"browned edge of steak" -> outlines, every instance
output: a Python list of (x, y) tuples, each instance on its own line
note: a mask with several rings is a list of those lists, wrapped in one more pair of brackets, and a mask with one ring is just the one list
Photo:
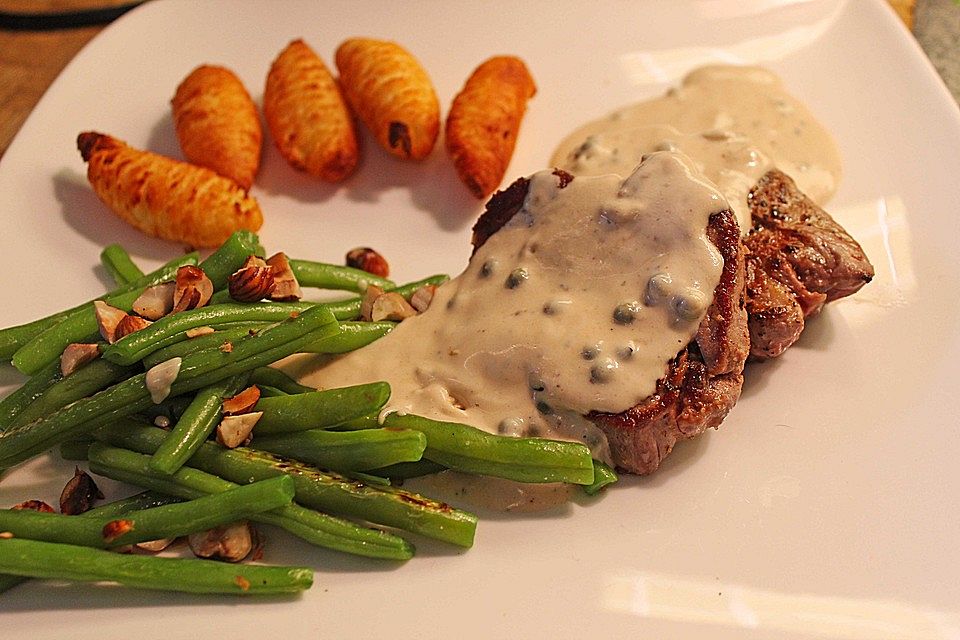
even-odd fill
[[(744, 289), (744, 251), (736, 218), (729, 209), (710, 215), (706, 234), (724, 258), (724, 266), (713, 299), (693, 341), (670, 362), (653, 395), (634, 407), (619, 413), (591, 412), (588, 416), (607, 436), (614, 462), (619, 469), (638, 474), (647, 474), (655, 471), (677, 441), (693, 437), (710, 427), (717, 427), (739, 398), (742, 385), (742, 369), (749, 350), (749, 339)], [(522, 208), (529, 186), (529, 179), (521, 178), (492, 197), (473, 229), (474, 252)], [(559, 187), (564, 188), (575, 177), (555, 169)]]
[(762, 177), (750, 192), (748, 199), (753, 227), (744, 240), (747, 250), (746, 260), (747, 302), (752, 360), (760, 360), (779, 356), (798, 339), (805, 326), (805, 318), (818, 313), (825, 303), (853, 294), (873, 278), (874, 269), (862, 248), (829, 214), (804, 195), (789, 176), (777, 170), (771, 170)]

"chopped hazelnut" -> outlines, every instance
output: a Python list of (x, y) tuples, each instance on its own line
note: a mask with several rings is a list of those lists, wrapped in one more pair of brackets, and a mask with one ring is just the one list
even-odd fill
[(117, 325), (115, 329), (114, 336), (115, 340), (119, 340), (128, 335), (147, 327), (152, 323), (148, 320), (136, 315), (126, 315)]
[(97, 358), (100, 354), (99, 346), (97, 344), (85, 343), (72, 343), (65, 348), (60, 358), (60, 369), (63, 377), (67, 377), (84, 365)]
[(86, 512), (97, 499), (103, 499), (103, 495), (89, 474), (76, 467), (75, 474), (65, 486), (60, 497), (59, 504), (61, 513), (68, 515), (74, 515)]
[(213, 293), (213, 284), (200, 267), (190, 265), (180, 267), (177, 271), (174, 294), (174, 304), (173, 313), (201, 307), (207, 304)]
[(160, 319), (172, 311), (174, 304), (175, 282), (167, 282), (149, 287), (139, 296), (132, 306), (132, 310), (138, 315), (153, 321)]
[(187, 338), (193, 338), (214, 333), (215, 329), (209, 326), (204, 326), (202, 327), (198, 327), (187, 329), (184, 333)]
[(137, 543), (134, 546), (140, 549), (148, 552), (157, 553), (164, 550), (176, 541), (176, 538), (164, 538), (156, 540)]
[(287, 256), (281, 252), (267, 259), (266, 262), (272, 269), (274, 281), (274, 288), (269, 298), (276, 301), (292, 301), (299, 300), (302, 296), (302, 291), (289, 263)]
[(110, 544), (127, 533), (133, 530), (134, 526), (133, 520), (125, 519), (118, 519), (107, 522), (103, 527), (101, 534), (105, 543)]
[(116, 340), (115, 334), (117, 326), (128, 314), (124, 311), (112, 306), (100, 300), (94, 301), (94, 308), (100, 334), (108, 343), (113, 344)]
[(54, 508), (45, 502), (40, 500), (27, 500), (12, 507), (12, 510), (29, 510), (47, 513), (55, 513)]
[(238, 415), (230, 415), (224, 416), (221, 422), (217, 427), (216, 432), (216, 439), (218, 443), (227, 448), (235, 448), (244, 444), (250, 441), (253, 428), (264, 412), (251, 412)]
[(232, 299), (242, 302), (254, 302), (271, 296), (275, 292), (276, 284), (273, 267), (261, 258), (251, 255), (240, 269), (229, 276), (228, 281), (228, 289)]
[(374, 300), (371, 312), (371, 320), (376, 322), (384, 320), (395, 321), (399, 321), (417, 314), (416, 309), (407, 302), (400, 294), (393, 292), (388, 292), (378, 297)]
[(360, 269), (373, 275), (384, 278), (388, 277), (389, 273), (389, 265), (383, 256), (373, 249), (368, 247), (358, 247), (349, 251), (346, 255), (346, 265), (355, 268)]
[(410, 301), (411, 305), (420, 313), (424, 312), (429, 307), (437, 287), (434, 285), (424, 285), (416, 290), (412, 295)]
[(360, 314), (361, 319), (367, 321), (371, 320), (374, 301), (384, 294), (384, 289), (374, 285), (370, 285), (365, 288), (361, 301)]
[(212, 558), (232, 562), (238, 562), (247, 557), (254, 547), (256, 534), (247, 521), (238, 522), (214, 528), (206, 531), (195, 533), (188, 536), (188, 543), (195, 556), (202, 558)]
[(252, 385), (231, 398), (225, 399), (222, 404), (223, 416), (232, 416), (251, 412), (256, 405), (260, 398), (260, 390), (256, 385)]

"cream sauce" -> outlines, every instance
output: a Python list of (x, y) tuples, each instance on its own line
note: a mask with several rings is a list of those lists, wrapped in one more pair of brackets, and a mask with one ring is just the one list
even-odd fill
[(600, 459), (610, 460), (602, 433), (582, 416), (592, 410), (620, 412), (650, 396), (670, 361), (694, 336), (721, 275), (722, 257), (705, 235), (710, 215), (729, 206), (719, 191), (702, 176), (687, 156), (667, 151), (652, 154), (624, 179), (616, 175), (577, 178), (561, 189), (559, 177), (549, 170), (533, 174), (523, 208), (476, 252), (463, 274), (438, 288), (428, 310), (401, 323), (393, 332), (367, 347), (330, 362), (305, 378), (308, 384), (327, 387), (387, 380), (393, 393), (383, 412), (397, 411), (470, 424), (495, 433), (544, 436), (585, 442)]
[(645, 154), (665, 149), (680, 151), (693, 159), (704, 174), (727, 198), (737, 215), (744, 234), (751, 227), (746, 200), (749, 190), (767, 170), (776, 167), (792, 177), (807, 195), (821, 204), (825, 203), (837, 188), (842, 170), (839, 153), (830, 135), (805, 106), (786, 92), (780, 79), (770, 71), (761, 68), (717, 65), (704, 67), (691, 72), (678, 88), (671, 89), (661, 97), (622, 108), (573, 132), (559, 146), (552, 156), (551, 165), (560, 167), (575, 175), (629, 174)]

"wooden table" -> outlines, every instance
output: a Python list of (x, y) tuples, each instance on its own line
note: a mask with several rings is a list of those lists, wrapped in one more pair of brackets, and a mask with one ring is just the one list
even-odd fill
[[(15, 134), (49, 85), (72, 58), (102, 27), (83, 27), (50, 31), (7, 31), (0, 29), (0, 157), (5, 152)], [(60, 11), (95, 7), (124, 5), (125, 0), (0, 0), (0, 10), (22, 12)], [(889, 0), (909, 25), (914, 0)]]
[[(0, 157), (5, 152), (12, 139), (43, 94), (59, 73), (84, 45), (101, 30), (102, 25), (49, 31), (11, 31), (0, 29)], [(63, 11), (125, 4), (125, 0), (1, 0), (0, 10), (15, 12), (36, 12)]]

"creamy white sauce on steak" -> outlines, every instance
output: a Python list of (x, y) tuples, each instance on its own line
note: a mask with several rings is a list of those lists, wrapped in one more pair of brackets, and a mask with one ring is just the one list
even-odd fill
[(387, 379), (393, 392), (384, 412), (396, 411), (470, 424), (495, 433), (554, 437), (584, 442), (605, 459), (604, 441), (597, 427), (580, 416), (592, 410), (619, 412), (650, 396), (671, 359), (692, 339), (710, 303), (722, 269), (722, 257), (705, 235), (710, 215), (729, 207), (723, 197), (681, 153), (661, 152), (650, 155), (627, 179), (614, 175), (576, 178), (561, 188), (561, 178), (547, 170), (532, 176), (524, 205), (516, 215), (478, 249), (464, 273), (438, 289), (428, 311), (401, 323), (392, 333), (363, 350), (344, 356), (308, 379), (309, 384), (350, 384)]
[(686, 76), (679, 87), (671, 89), (661, 97), (627, 106), (581, 127), (566, 137), (553, 154), (550, 163), (575, 175), (629, 174), (645, 154), (665, 149), (681, 151), (694, 160), (705, 175), (727, 198), (736, 213), (743, 234), (751, 228), (746, 198), (749, 191), (761, 176), (774, 167), (791, 176), (805, 194), (816, 202), (824, 204), (836, 190), (841, 174), (840, 156), (832, 137), (803, 104), (786, 92), (780, 79), (764, 68), (716, 65), (699, 68)]

